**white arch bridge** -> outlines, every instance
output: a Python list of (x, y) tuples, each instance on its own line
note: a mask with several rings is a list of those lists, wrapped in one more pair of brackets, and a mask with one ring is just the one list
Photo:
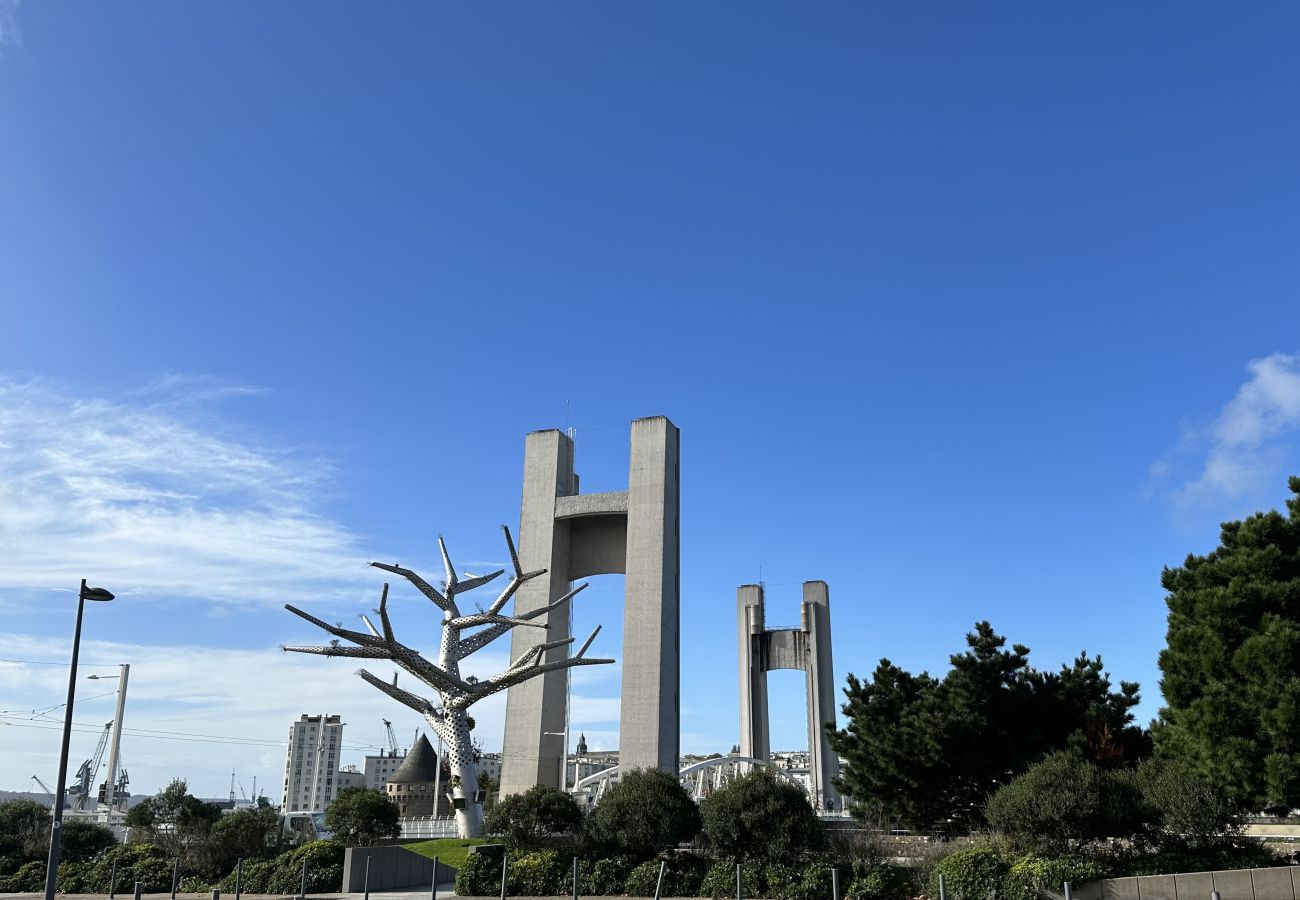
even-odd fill
[[(797, 786), (807, 794), (809, 790), (807, 781), (796, 777), (795, 772), (807, 770), (789, 770), (772, 761), (737, 755), (728, 755), (694, 762), (679, 771), (679, 781), (693, 799), (698, 802), (734, 779), (758, 768), (767, 768), (779, 778)], [(570, 792), (592, 806), (620, 778), (620, 766), (613, 766), (580, 779)], [(842, 814), (839, 810), (819, 809), (814, 801), (814, 807), (821, 816)]]

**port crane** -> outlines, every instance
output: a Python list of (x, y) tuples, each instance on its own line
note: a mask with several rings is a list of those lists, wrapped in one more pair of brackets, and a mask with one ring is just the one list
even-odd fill
[(92, 758), (84, 761), (75, 775), (76, 783), (68, 789), (68, 794), (73, 796), (71, 809), (75, 811), (84, 811), (95, 785), (95, 780), (101, 766), (113, 723), (110, 721), (105, 725)]
[(50, 798), (52, 807), (57, 802), (53, 791), (37, 776), (34, 775), (30, 778), (35, 781), (47, 794)]

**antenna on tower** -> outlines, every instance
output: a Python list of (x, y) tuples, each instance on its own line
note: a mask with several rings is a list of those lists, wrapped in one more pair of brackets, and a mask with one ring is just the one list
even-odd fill
[(232, 767), (229, 795), (229, 799), (233, 807), (234, 802), (236, 798), (235, 790), (236, 774), (235, 768)]

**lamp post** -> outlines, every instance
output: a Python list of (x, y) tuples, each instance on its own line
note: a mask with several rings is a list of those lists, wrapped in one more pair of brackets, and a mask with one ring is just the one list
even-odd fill
[(111, 601), (115, 595), (102, 588), (88, 588), (83, 578), (80, 585), (74, 634), (66, 709), (56, 790), (55, 795), (44, 900), (54, 900), (60, 851), (60, 839), (75, 691), (75, 685), (84, 603), (87, 599), (102, 602)]
[(568, 771), (567, 767), (569, 747), (568, 749), (568, 742), (567, 719), (565, 732), (543, 732), (544, 735), (557, 736), (561, 737), (564, 743), (561, 761), (562, 765), (561, 772), (561, 781), (560, 790), (568, 791)]

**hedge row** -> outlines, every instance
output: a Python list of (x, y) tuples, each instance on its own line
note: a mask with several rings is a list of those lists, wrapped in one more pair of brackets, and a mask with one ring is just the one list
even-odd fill
[[(661, 862), (665, 863), (661, 897), (735, 897), (737, 864), (730, 860), (716, 861), (693, 854), (674, 854), (638, 864), (631, 857), (619, 856), (579, 861), (579, 893), (583, 895), (654, 896)], [(775, 900), (821, 900), (830, 895), (832, 883), (831, 867), (815, 860), (802, 865), (745, 863), (742, 868), (742, 885), (746, 896), (771, 898)], [(572, 858), (549, 848), (511, 855), (507, 871), (507, 893), (516, 896), (564, 896), (572, 891)], [(463, 896), (494, 896), (500, 891), (501, 864), (484, 854), (471, 853), (456, 877), (456, 894)]]
[[(72, 894), (107, 894), (116, 862), (115, 892), (130, 894), (135, 881), (141, 881), (143, 893), (163, 893), (171, 891), (175, 860), (158, 847), (147, 844), (128, 844), (113, 848), (93, 862), (60, 864), (58, 874), (58, 887), (61, 892)], [(307, 860), (307, 891), (320, 893), (337, 892), (342, 884), (344, 849), (333, 841), (316, 841), (299, 846), (271, 860), (252, 862), (243, 867), (242, 890), (252, 893), (295, 893), (300, 889), (303, 860)], [(27, 893), (44, 891), (46, 864), (40, 861), (25, 863), (14, 875), (0, 877), (0, 893)], [(179, 886), (181, 891), (206, 893), (214, 886), (194, 876), (182, 876)], [(233, 892), (235, 877), (233, 872), (216, 885), (224, 892)]]

